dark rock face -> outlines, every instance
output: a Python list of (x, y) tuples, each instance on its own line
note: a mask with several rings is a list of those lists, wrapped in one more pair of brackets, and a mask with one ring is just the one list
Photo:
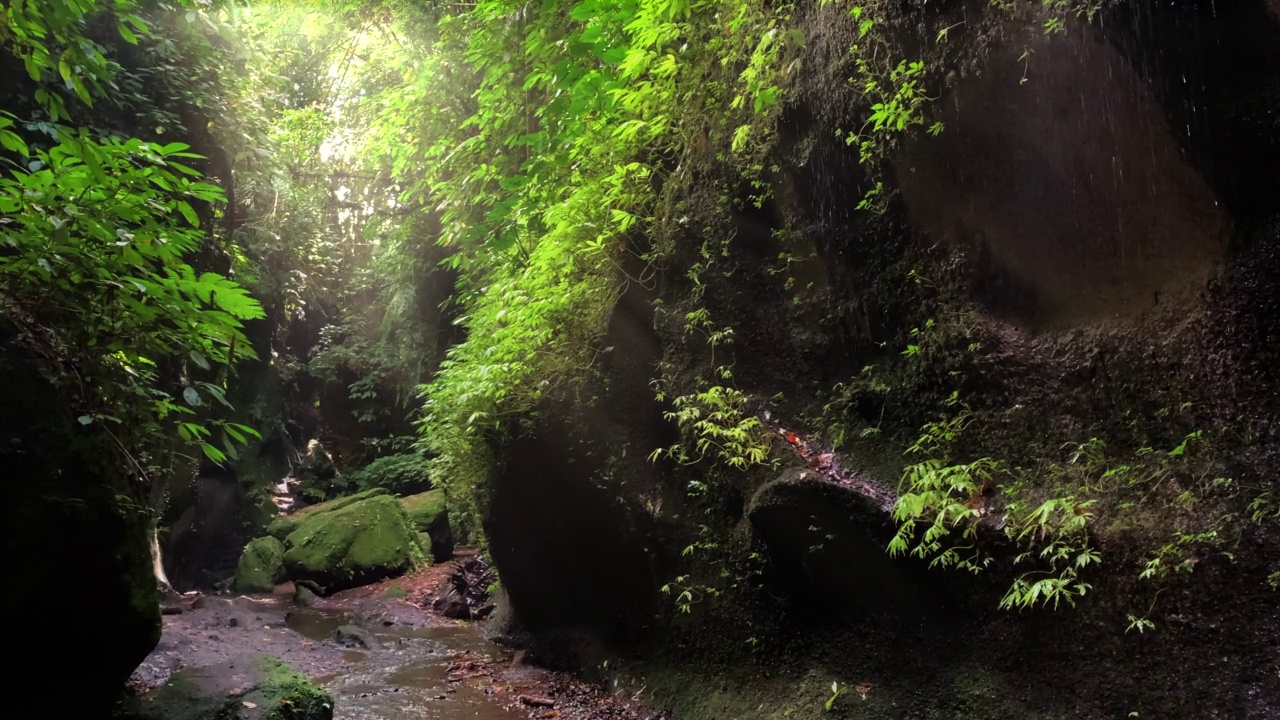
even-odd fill
[(179, 671), (163, 686), (129, 703), (127, 714), (134, 720), (207, 720), (214, 718), (229, 720), (330, 720), (333, 716), (333, 698), (303, 675), (274, 657), (261, 654), (246, 654), (216, 665)]
[[(856, 156), (831, 130), (861, 127), (867, 116), (851, 89), (848, 47), (858, 36), (844, 9), (807, 8), (805, 74), (791, 94), (779, 136), (773, 197), (716, 219), (714, 198), (733, 191), (733, 179), (711, 175), (681, 198), (692, 221), (657, 283), (662, 302), (646, 344), (624, 346), (634, 362), (625, 372), (654, 378), (654, 358), (689, 387), (694, 376), (711, 377), (706, 349), (682, 334), (684, 312), (703, 307), (734, 328), (734, 344), (716, 359), (732, 365), (735, 387), (768, 404), (780, 418), (804, 417), (815, 434), (833, 419), (824, 405), (839, 382), (851, 398), (842, 422), (879, 431), (861, 462), (883, 484), (896, 485), (906, 448), (954, 390), (973, 407), (974, 424), (958, 451), (969, 459), (989, 456), (1027, 467), (1060, 458), (1063, 443), (1097, 437), (1126, 452), (1173, 447), (1195, 429), (1217, 436), (1224, 475), (1271, 493), (1280, 462), (1280, 271), (1280, 3), (1271, 0), (1160, 2), (1112, 2), (1093, 24), (1071, 19), (1064, 33), (1044, 34), (1040, 19), (978, 18), (988, 3), (905, 4), (890, 12), (904, 30), (903, 57), (915, 57), (920, 22), (951, 13), (947, 56), (966, 27), (955, 76), (931, 78), (929, 118), (947, 124), (941, 136), (904, 143), (880, 179), (899, 192), (882, 216), (853, 209), (870, 184)], [(766, 556), (760, 587), (750, 599), (702, 620), (686, 649), (698, 658), (670, 657), (679, 717), (756, 717), (771, 693), (811, 683), (812, 698), (829, 691), (831, 679), (866, 688), (855, 701), (867, 717), (1025, 718), (1172, 717), (1268, 718), (1280, 712), (1275, 646), (1280, 615), (1266, 581), (1279, 547), (1275, 529), (1245, 529), (1232, 564), (1205, 551), (1190, 579), (1160, 592), (1156, 632), (1124, 632), (1137, 594), (1155, 592), (1138, 580), (1146, 547), (1117, 530), (1077, 609), (998, 612), (998, 601), (1023, 568), (993, 531), (990, 568), (976, 577), (886, 556), (894, 525), (880, 507), (818, 477), (739, 475), (712, 541)], [(679, 574), (655, 559), (682, 547), (636, 523), (633, 471), (659, 443), (641, 435), (624, 457), (599, 410), (551, 406), (510, 447), (490, 502), (489, 534), (510, 602), (492, 621), (496, 635), (554, 637), (575, 613), (636, 627), (634, 598), (653, 591), (633, 578), (647, 567), (662, 583)], [(794, 671), (773, 685), (743, 669), (756, 626), (777, 631), (764, 647)], [(716, 273), (703, 272), (696, 304), (684, 272), (717, 235), (732, 236)], [(693, 536), (703, 518), (666, 506), (676, 538)], [(610, 407), (629, 428), (651, 427), (641, 403)], [(920, 357), (902, 359), (926, 322), (953, 325), (920, 344)], [(727, 685), (715, 694), (689, 678), (703, 659), (724, 664), (698, 678)], [(659, 467), (659, 485), (678, 490), (681, 479)], [(863, 382), (868, 365), (893, 370)], [(1134, 518), (1115, 511), (1098, 527)], [(606, 481), (599, 461), (595, 452), (612, 458)], [(609, 382), (626, 379), (604, 367)]]
[(1174, 296), (1201, 289), (1223, 258), (1229, 218), (1212, 189), (1185, 158), (1178, 136), (1151, 93), (1118, 52), (1092, 35), (1077, 31), (1036, 38), (1035, 61), (1024, 69), (1012, 47), (989, 58), (986, 72), (958, 81), (941, 104), (946, 131), (937, 138), (920, 137), (901, 162), (903, 198), (914, 229), (923, 237), (975, 250), (974, 291), (989, 313), (1032, 328), (1049, 329), (1136, 317)]
[[(637, 620), (642, 608), (651, 603), (655, 590), (641, 535), (630, 533), (626, 514), (612, 503), (611, 495), (593, 485), (583, 469), (566, 464), (555, 448), (564, 447), (542, 437), (517, 441), (511, 449), (512, 477), (497, 486), (490, 509), (489, 532), (490, 549), (519, 619), (530, 629), (546, 629), (583, 624), (607, 634), (626, 630), (625, 615)], [(529, 468), (525, 473), (515, 467)]]
[[(7, 486), (0, 507), (0, 555), (6, 559), (6, 584), (0, 596), (0, 613), (14, 621), (12, 641), (19, 647), (49, 648), (58, 655), (45, 661), (13, 663), (6, 672), (5, 686), (20, 689), (29, 697), (41, 697), (42, 712), (51, 717), (104, 717), (132, 670), (157, 643), (160, 633), (160, 602), (150, 563), (149, 518), (144, 501), (111, 464), (109, 440), (80, 425), (69, 411), (69, 399), (35, 372), (0, 324), (0, 383), (5, 389), (4, 413), (0, 413), (0, 461), (15, 480)], [(75, 678), (75, 692), (68, 692), (68, 678)]]
[(882, 506), (850, 490), (840, 487), (810, 471), (791, 470), (775, 481), (764, 485), (754, 495), (746, 511), (752, 527), (769, 552), (772, 581), (787, 595), (799, 615), (824, 620), (847, 613), (917, 613), (938, 599), (938, 579), (929, 575), (919, 564), (890, 558), (885, 549), (895, 530)]
[(1273, 169), (1280, 163), (1280, 75), (1274, 71), (1280, 64), (1280, 41), (1276, 41), (1280, 10), (1274, 0), (1243, 0), (1224, 6), (1204, 0), (1167, 5), (1153, 0), (1139, 0), (1111, 5), (1100, 24), (1101, 35), (1128, 60), (1161, 105), (1186, 151), (1186, 156), (1217, 193), (1235, 220), (1252, 227), (1251, 218), (1268, 218), (1280, 212), (1280, 181)]
[[(598, 400), (585, 410), (569, 402), (548, 402), (535, 428), (517, 430), (497, 476), (493, 479), (485, 526), (490, 552), (515, 616), (532, 633), (572, 627), (603, 638), (627, 638), (652, 617), (656, 601), (654, 527), (633, 496), (623, 498), (618, 488), (637, 494), (662, 492), (654, 466), (643, 459), (653, 448), (671, 443), (671, 434), (648, 382), (660, 349), (652, 327), (653, 317), (646, 296), (636, 291), (624, 296), (613, 314), (604, 345), (613, 348), (603, 363), (608, 382), (599, 388)], [(622, 473), (605, 482), (606, 472)]]
[(167, 536), (164, 558), (167, 574), (177, 589), (212, 588), (232, 576), (236, 570), (235, 559), (242, 544), (238, 523), (241, 501), (235, 477), (220, 469), (207, 469), (192, 481), (194, 491), (191, 503), (174, 521)]

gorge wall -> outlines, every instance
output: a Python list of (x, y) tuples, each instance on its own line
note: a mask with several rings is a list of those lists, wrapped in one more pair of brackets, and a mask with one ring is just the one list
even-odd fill
[[(783, 113), (766, 203), (746, 202), (750, 190), (708, 171), (684, 192), (681, 207), (693, 216), (676, 248), (722, 247), (696, 299), (685, 269), (703, 259), (676, 251), (650, 290), (630, 283), (617, 313), (658, 300), (645, 347), (608, 342), (601, 389), (579, 406), (554, 406), (510, 447), (489, 503), (492, 551), (516, 614), (544, 636), (571, 627), (610, 641), (679, 718), (818, 717), (835, 681), (844, 689), (832, 710), (840, 717), (1270, 717), (1280, 711), (1275, 601), (1268, 579), (1280, 554), (1276, 530), (1249, 510), (1273, 491), (1277, 443), (1280, 253), (1280, 28), (1273, 3), (1115, 3), (1048, 34), (1038, 8), (1010, 18), (984, 2), (897, 5), (889, 12), (904, 58), (920, 52), (935, 71), (927, 114), (946, 125), (937, 138), (921, 134), (898, 148), (882, 177), (894, 193), (883, 214), (855, 210), (872, 180), (835, 130), (864, 122), (849, 83), (858, 28), (844, 7), (814, 6), (800, 12), (806, 74)], [(716, 363), (733, 367), (733, 384), (752, 398), (751, 412), (837, 451), (845, 472), (894, 489), (920, 427), (960, 401), (967, 411), (959, 456), (999, 458), (1051, 492), (1073, 468), (1067, 448), (1099, 438), (1111, 468), (1182, 455), (1188, 435), (1196, 437), (1199, 481), (1228, 476), (1243, 491), (1219, 497), (1179, 475), (1157, 483), (1139, 503), (1101, 493), (1091, 533), (1103, 559), (1075, 607), (996, 610), (1016, 570), (1017, 547), (991, 540), (992, 565), (977, 577), (884, 554), (897, 528), (881, 502), (822, 480), (775, 436), (774, 464), (724, 474), (649, 459), (641, 446), (674, 433), (640, 388), (663, 375), (690, 392)], [(1195, 545), (1176, 580), (1156, 584), (1141, 577), (1145, 564), (1209, 519), (1224, 541)], [(702, 305), (734, 329), (733, 343), (716, 358), (684, 330), (683, 314)], [(567, 555), (602, 571), (532, 586)], [(590, 461), (543, 462), (565, 457), (566, 438), (591, 444)], [(544, 547), (520, 540), (550, 526), (555, 542)], [(951, 27), (944, 50), (926, 50), (938, 27)], [(691, 612), (679, 612), (675, 595), (696, 586)], [(691, 478), (714, 486), (693, 498), (684, 491)], [(715, 209), (725, 193), (741, 200), (730, 213)], [(623, 566), (628, 582), (609, 580)]]

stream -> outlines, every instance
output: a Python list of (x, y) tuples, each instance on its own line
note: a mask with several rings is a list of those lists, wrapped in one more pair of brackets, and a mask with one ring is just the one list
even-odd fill
[[(213, 666), (246, 653), (267, 653), (305, 674), (333, 694), (336, 720), (526, 720), (533, 709), (522, 704), (522, 697), (543, 695), (549, 672), (512, 660), (510, 652), (484, 638), (482, 625), (456, 622), (436, 615), (416, 604), (390, 597), (379, 587), (350, 591), (360, 597), (321, 598), (314, 607), (295, 604), (288, 595), (205, 596), (180, 612), (165, 615), (162, 639), (135, 673), (138, 683), (151, 688), (162, 684), (181, 668)], [(367, 648), (347, 638), (345, 645), (334, 634), (343, 625), (362, 629)], [(448, 567), (421, 571), (429, 581)], [(413, 578), (402, 578), (394, 582), (408, 583)]]
[[(411, 628), (402, 626), (374, 628), (370, 633), (383, 647), (372, 650), (345, 650), (342, 655), (347, 669), (313, 678), (334, 695), (336, 720), (403, 720), (436, 719), (523, 720), (527, 715), (513, 709), (507, 709), (486, 685), (481, 687), (462, 681), (456, 669), (462, 657), (465, 663), (493, 663), (502, 661), (501, 650), (484, 638), (477, 625)], [(338, 627), (352, 622), (345, 612), (303, 608), (289, 612), (287, 627), (315, 642), (326, 642)], [(532, 674), (537, 671), (514, 669), (504, 673)]]

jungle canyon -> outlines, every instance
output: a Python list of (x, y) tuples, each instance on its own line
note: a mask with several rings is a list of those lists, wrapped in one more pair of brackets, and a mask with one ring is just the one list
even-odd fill
[(474, 0), (7, 0), (0, 9), (0, 451), (11, 474), (0, 516), (7, 576), (0, 597), (25, 658), (3, 674), (20, 708), (54, 718), (461, 718), (570, 720), (1280, 718), (1280, 60), (1280, 3), (1275, 0)]

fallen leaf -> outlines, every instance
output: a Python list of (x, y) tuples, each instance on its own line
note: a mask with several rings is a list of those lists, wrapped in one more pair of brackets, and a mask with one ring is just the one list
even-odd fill
[(244, 707), (251, 709), (255, 708), (258, 706), (254, 703), (249, 701), (243, 701), (242, 703)]

